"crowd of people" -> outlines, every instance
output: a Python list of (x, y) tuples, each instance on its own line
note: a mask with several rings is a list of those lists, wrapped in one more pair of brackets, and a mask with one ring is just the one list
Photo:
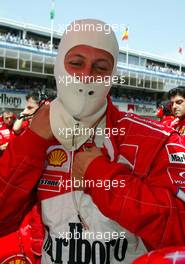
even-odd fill
[(12, 78), (7, 80), (7, 77), (6, 79), (2, 77), (1, 76), (0, 85), (0, 89), (5, 90), (6, 90), (27, 91), (34, 89), (41, 90), (39, 89), (46, 88), (46, 83), (44, 83), (44, 80), (33, 80), (33, 78), (20, 78), (18, 77), (14, 79)]
[[(22, 45), (38, 49), (39, 50), (50, 50), (51, 48), (51, 44), (50, 40), (47, 42), (42, 41), (40, 40), (36, 40), (32, 38), (23, 38), (19, 35), (13, 34), (15, 33), (8, 32), (4, 33), (0, 32), (0, 41), (12, 43), (20, 45)], [(57, 49), (57, 46), (54, 44), (53, 43), (52, 49)]]
[(131, 103), (148, 104), (154, 104), (154, 105), (156, 104), (156, 100), (151, 96), (146, 96), (146, 95), (141, 96), (137, 94), (135, 96), (134, 94), (130, 95), (129, 94), (129, 93), (124, 92), (126, 93), (124, 93), (120, 96), (111, 95), (112, 100), (123, 102)]
[(32, 78), (18, 78), (14, 79), (12, 78), (8, 80), (6, 79), (1, 78), (0, 85), (0, 92), (1, 90), (4, 92), (22, 92), (27, 94), (34, 93), (39, 93), (42, 98), (46, 97), (55, 98), (56, 96), (56, 89), (55, 85), (52, 86), (52, 90), (50, 86), (49, 88), (47, 82), (44, 80), (35, 80)]
[[(35, 48), (39, 50), (50, 50), (51, 48), (51, 44), (50, 39), (48, 42), (44, 42), (40, 40), (36, 40), (32, 38), (23, 38), (19, 35), (9, 32), (3, 33), (4, 32), (0, 32), (0, 41), (8, 42), (31, 47)], [(185, 76), (185, 72), (179, 69), (176, 69), (168, 66), (164, 66), (158, 65), (154, 63), (148, 63), (146, 66), (146, 68), (150, 70), (162, 72), (166, 73), (173, 74), (180, 76)], [(58, 50), (58, 45), (54, 44), (53, 45), (52, 49)]]
[[(72, 23), (69, 30), (64, 31), (59, 47), (54, 71), (57, 87), (57, 98), (50, 102), (41, 104), (33, 95), (27, 97), (27, 106), (16, 119), (11, 112), (5, 111), (2, 116), (0, 132), (4, 146), (1, 151), (0, 166), (0, 257), (1, 263), (12, 262), (21, 263), (44, 264), (61, 263), (94, 264), (143, 263), (143, 259), (151, 258), (151, 251), (165, 249), (170, 255), (169, 263), (178, 264), (185, 260), (185, 224), (184, 220), (185, 208), (185, 200), (184, 183), (182, 179), (185, 172), (185, 143), (184, 139), (185, 131), (185, 87), (177, 87), (169, 92), (170, 107), (172, 115), (177, 119), (174, 126), (170, 123), (166, 124), (143, 118), (134, 114), (121, 112), (113, 105), (109, 93), (112, 83), (108, 86), (103, 82), (98, 84), (91, 81), (84, 82), (83, 76), (104, 77), (112, 77), (116, 72), (119, 47), (115, 34), (112, 30), (107, 35), (105, 30), (99, 31), (86, 31), (82, 30), (86, 24), (106, 26), (104, 22), (93, 19), (84, 19)], [(68, 84), (67, 90), (65, 83), (61, 81), (61, 76), (76, 76), (80, 82)], [(165, 260), (167, 255), (161, 254), (154, 264), (163, 263), (161, 259)], [(81, 30), (75, 31), (74, 26), (77, 22)], [(182, 252), (179, 259), (176, 252)], [(167, 248), (174, 247), (172, 251)]]
[(178, 69), (175, 69), (171, 67), (166, 66), (164, 67), (157, 65), (158, 64), (150, 63), (152, 64), (147, 64), (146, 67), (147, 69), (155, 71), (159, 72), (158, 71), (162, 72), (176, 75), (181, 76), (185, 76), (185, 72), (181, 70), (180, 69), (180, 64)]

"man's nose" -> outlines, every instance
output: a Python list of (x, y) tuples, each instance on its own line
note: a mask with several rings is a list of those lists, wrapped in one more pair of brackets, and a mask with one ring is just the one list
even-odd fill
[(94, 81), (93, 72), (93, 68), (91, 64), (90, 66), (86, 66), (80, 74), (78, 74), (78, 79), (82, 82), (86, 84), (90, 83)]
[(177, 104), (175, 103), (173, 103), (171, 107), (172, 110), (175, 110), (177, 108)]

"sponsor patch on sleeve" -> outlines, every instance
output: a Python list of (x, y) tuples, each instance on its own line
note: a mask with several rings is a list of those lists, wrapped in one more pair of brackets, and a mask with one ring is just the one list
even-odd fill
[(179, 168), (177, 168), (169, 167), (167, 170), (169, 177), (173, 184), (177, 185), (180, 188), (185, 188), (185, 169)]
[(166, 149), (168, 154), (169, 161), (170, 163), (179, 164), (185, 164), (185, 147), (181, 145), (173, 143), (166, 145)]

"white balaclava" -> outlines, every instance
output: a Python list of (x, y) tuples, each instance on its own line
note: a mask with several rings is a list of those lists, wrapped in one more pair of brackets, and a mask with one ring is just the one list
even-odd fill
[[(110, 26), (102, 21), (92, 19), (76, 20), (70, 25), (68, 26), (63, 35), (58, 50), (54, 71), (56, 81), (58, 97), (51, 103), (50, 112), (50, 120), (52, 131), (55, 137), (65, 146), (65, 143), (61, 135), (59, 135), (59, 128), (74, 126), (75, 119), (82, 121), (82, 126), (90, 127), (105, 113), (107, 104), (106, 98), (112, 84), (112, 77), (116, 74), (117, 60), (119, 49), (116, 37)], [(84, 83), (68, 73), (65, 68), (64, 61), (65, 56), (70, 49), (79, 45), (86, 45), (107, 51), (113, 56), (114, 62), (113, 70), (109, 83), (105, 82), (96, 82)], [(66, 143), (66, 148), (71, 149)]]

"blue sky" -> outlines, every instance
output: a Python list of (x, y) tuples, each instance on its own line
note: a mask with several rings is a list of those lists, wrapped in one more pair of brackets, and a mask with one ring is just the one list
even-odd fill
[[(185, 49), (185, 21), (184, 17), (185, 7), (185, 0), (102, 0), (55, 0), (56, 13), (55, 16), (55, 29), (60, 29), (62, 25), (66, 25), (75, 19), (84, 18), (97, 18), (103, 20), (108, 24), (129, 25), (129, 36), (128, 47), (134, 49), (154, 53), (163, 56), (185, 61), (185, 55), (181, 56), (177, 51), (179, 46), (182, 45)], [(49, 13), (51, 5), (51, 0), (0, 0), (0, 17), (2, 18), (13, 19), (22, 22), (48, 27), (50, 27)], [(120, 47), (126, 47), (126, 42), (121, 40), (122, 33), (120, 30), (116, 32)]]

